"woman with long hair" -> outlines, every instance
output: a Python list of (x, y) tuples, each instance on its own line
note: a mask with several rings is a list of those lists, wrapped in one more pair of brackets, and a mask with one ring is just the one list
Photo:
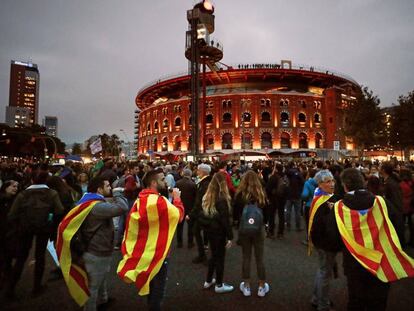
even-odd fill
[[(226, 248), (231, 247), (231, 242), (233, 235), (230, 220), (231, 199), (227, 185), (225, 176), (221, 173), (216, 173), (213, 177), (202, 200), (202, 211), (200, 219), (201, 225), (207, 234), (210, 246), (211, 254), (208, 264), (208, 269), (207, 278), (204, 284), (204, 288), (207, 289), (211, 287), (215, 284), (215, 293), (224, 293), (232, 291), (234, 287), (230, 285), (223, 283), (225, 252)], [(216, 274), (216, 279), (212, 278), (214, 273)]]
[[(242, 278), (243, 280), (240, 285), (240, 289), (244, 296), (251, 296), (250, 271), (252, 249), (254, 248), (255, 257), (259, 281), (259, 285), (257, 294), (259, 297), (263, 297), (269, 292), (270, 288), (268, 283), (266, 283), (265, 269), (263, 260), (264, 250), (264, 224), (262, 221), (261, 228), (255, 232), (248, 234), (239, 231), (239, 241), (242, 247)], [(238, 211), (239, 215), (242, 215), (243, 211), (248, 206), (255, 205), (257, 208), (262, 209), (266, 206), (267, 201), (264, 189), (261, 181), (258, 175), (253, 171), (247, 171), (243, 176), (235, 196), (234, 207)], [(243, 222), (243, 215), (240, 218), (240, 229), (242, 228)], [(255, 220), (249, 219), (250, 224)]]

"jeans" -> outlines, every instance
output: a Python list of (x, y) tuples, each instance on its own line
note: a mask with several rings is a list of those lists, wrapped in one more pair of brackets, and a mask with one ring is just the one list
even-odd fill
[(150, 285), (150, 292), (148, 296), (148, 303), (149, 311), (160, 311), (163, 298), (164, 298), (166, 286), (167, 277), (168, 269), (168, 259), (165, 260), (160, 270), (155, 277), (151, 280)]
[(301, 199), (294, 199), (290, 200), (287, 200), (285, 205), (286, 215), (285, 220), (286, 218), (287, 227), (290, 228), (292, 205), (294, 209), (294, 215), (295, 219), (296, 229), (301, 229), (301, 207), (302, 203)]
[(194, 243), (193, 232), (193, 225), (192, 227), (193, 222), (189, 221), (183, 221), (177, 225), (177, 240), (178, 244), (182, 244), (183, 242), (183, 238), (184, 224), (187, 223), (187, 234), (188, 244), (192, 244)]
[[(202, 236), (203, 229), (202, 231), (200, 224), (199, 225), (198, 221), (195, 221), (192, 226), (194, 235), (196, 242), (198, 251), (198, 255), (199, 257), (203, 257), (207, 256), (205, 254), (204, 245), (208, 244), (207, 243), (207, 235), (204, 231), (204, 233)], [(203, 237), (204, 234), (204, 239)]]
[(112, 257), (99, 257), (87, 252), (86, 251), (83, 255), (85, 266), (88, 276), (88, 285), (90, 293), (90, 298), (86, 303), (84, 307), (84, 311), (93, 311), (97, 310), (97, 304), (101, 304), (108, 301), (107, 280), (107, 274), (110, 270), (111, 263)]
[(211, 282), (213, 277), (215, 271), (216, 277), (216, 285), (221, 286), (223, 282), (224, 267), (225, 253), (226, 237), (221, 235), (214, 235), (209, 235), (209, 240), (211, 252), (211, 256), (208, 262), (207, 282)]
[(335, 261), (336, 253), (324, 251), (320, 249), (316, 249), (318, 253), (318, 257), (319, 267), (315, 276), (314, 289), (312, 299), (312, 303), (317, 304), (317, 311), (330, 310), (329, 287), (330, 278), (332, 278)]
[(264, 281), (266, 277), (265, 274), (265, 269), (263, 261), (264, 249), (264, 234), (262, 230), (261, 232), (254, 236), (249, 236), (239, 235), (239, 239), (241, 243), (242, 249), (242, 278), (246, 280), (250, 279), (250, 274), (251, 258), (252, 250), (254, 247), (255, 261), (256, 259), (257, 274), (259, 279)]
[(269, 233), (270, 235), (274, 235), (275, 225), (275, 220), (276, 212), (277, 210), (278, 216), (278, 235), (283, 235), (284, 231), (285, 215), (284, 206), (285, 208), (285, 203), (284, 201), (281, 201), (277, 202), (270, 202), (270, 203), (267, 210), (267, 222), (269, 225)]

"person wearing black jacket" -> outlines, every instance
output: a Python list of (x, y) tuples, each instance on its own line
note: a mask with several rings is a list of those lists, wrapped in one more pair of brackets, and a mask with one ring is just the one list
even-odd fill
[(202, 211), (202, 199), (206, 192), (208, 187), (211, 180), (210, 171), (211, 173), (211, 167), (207, 164), (199, 164), (197, 172), (199, 179), (199, 181), (197, 185), (197, 189), (194, 206), (190, 214), (186, 216), (186, 220), (191, 222), (198, 249), (198, 256), (194, 258), (192, 262), (198, 264), (206, 261), (205, 249), (204, 248), (205, 240), (207, 236), (204, 233), (204, 241), (202, 235), (202, 230), (198, 222), (199, 217)]
[[(176, 187), (181, 191), (181, 199), (183, 203), (185, 210), (185, 215), (189, 215), (193, 207), (193, 204), (196, 196), (197, 188), (195, 183), (191, 180), (192, 172), (190, 169), (184, 169), (182, 174), (183, 178), (179, 179), (176, 183)], [(177, 225), (177, 247), (180, 248), (183, 246), (183, 234), (184, 222), (182, 222)], [(194, 246), (193, 237), (193, 229), (190, 222), (188, 222), (188, 248), (192, 248)]]
[[(334, 209), (333, 208), (330, 212), (324, 215), (324, 220), (319, 224), (326, 229), (323, 248), (328, 249), (342, 249), (343, 253), (343, 265), (344, 273), (347, 278), (348, 296), (348, 304), (347, 311), (366, 310), (386, 310), (387, 300), (390, 285), (380, 280), (372, 274), (357, 261), (345, 245), (339, 231)], [(362, 175), (359, 170), (353, 168), (349, 168), (342, 171), (341, 178), (344, 187), (345, 193), (342, 203), (351, 210), (357, 210), (365, 213), (373, 207), (376, 196), (364, 188), (364, 180)], [(388, 212), (389, 219), (395, 226), (395, 217), (396, 211), (391, 203), (384, 206)]]
[[(209, 259), (207, 277), (203, 287), (207, 289), (215, 285), (215, 293), (226, 293), (231, 291), (235, 288), (230, 285), (223, 283), (225, 252), (226, 248), (231, 248), (233, 236), (230, 220), (231, 199), (227, 185), (226, 180), (224, 175), (220, 173), (216, 173), (213, 177), (203, 198), (202, 203), (202, 209), (198, 221), (202, 228), (207, 232), (211, 251), (211, 258)], [(213, 278), (214, 272), (216, 275), (216, 279)]]

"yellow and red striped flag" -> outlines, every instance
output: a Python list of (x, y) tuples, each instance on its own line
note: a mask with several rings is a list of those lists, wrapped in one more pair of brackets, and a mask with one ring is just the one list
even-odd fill
[(383, 282), (391, 282), (402, 278), (414, 276), (414, 260), (407, 255), (402, 249), (396, 232), (388, 216), (388, 213), (384, 199), (380, 196), (376, 196), (373, 207), (366, 210), (352, 210), (346, 206), (341, 200), (335, 204), (335, 215), (339, 231), (346, 247), (356, 260), (365, 268)]
[(90, 195), (94, 195), (87, 193), (69, 213), (64, 218), (59, 225), (56, 245), (56, 249), (62, 273), (70, 294), (79, 306), (83, 306), (88, 300), (90, 295), (88, 287), (88, 277), (85, 268), (73, 262), (70, 245), (73, 237), (80, 227), (95, 205), (102, 200), (84, 200)]
[(128, 217), (123, 242), (121, 247), (123, 258), (118, 266), (117, 272), (120, 278), (127, 283), (134, 283), (138, 290), (139, 295), (145, 295), (149, 294), (149, 283), (160, 270), (165, 259), (168, 254), (170, 247), (178, 222), (183, 218), (184, 210), (180, 200), (180, 206), (176, 206), (172, 204), (164, 197), (153, 191), (148, 189), (144, 189), (134, 204)]
[(319, 188), (318, 187), (315, 191), (313, 199), (311, 205), (309, 215), (308, 236), (308, 255), (310, 256), (312, 253), (313, 248), (313, 244), (311, 238), (311, 231), (315, 215), (320, 206), (322, 205), (332, 197), (332, 194), (328, 194), (324, 192)]

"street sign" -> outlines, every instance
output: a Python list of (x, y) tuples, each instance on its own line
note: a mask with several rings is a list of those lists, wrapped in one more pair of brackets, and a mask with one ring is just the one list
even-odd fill
[(341, 150), (340, 149), (340, 141), (334, 141), (333, 144), (333, 149), (337, 151)]

